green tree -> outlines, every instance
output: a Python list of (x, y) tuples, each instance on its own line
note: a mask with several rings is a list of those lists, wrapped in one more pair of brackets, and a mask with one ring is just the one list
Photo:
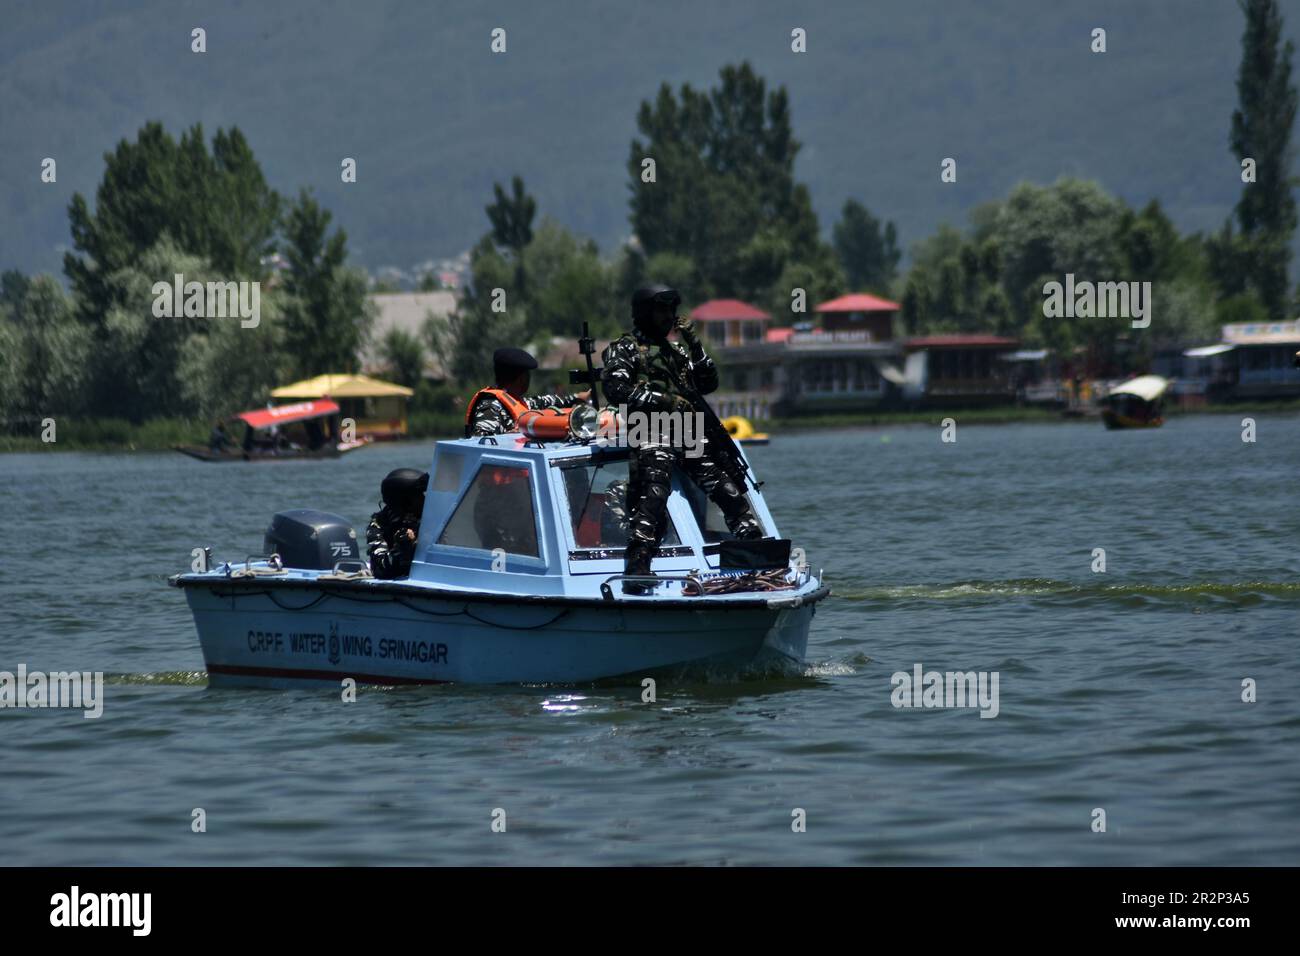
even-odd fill
[[(676, 94), (664, 83), (653, 103), (644, 100), (636, 118), (640, 135), (632, 140), (628, 162), (631, 185), (631, 222), (647, 256), (668, 252), (688, 257), (700, 271), (700, 284), (717, 295), (764, 299), (789, 261), (775, 254), (774, 236), (784, 240), (790, 250), (804, 250), (817, 246), (819, 230), (807, 188), (794, 180), (793, 164), (800, 147), (792, 133), (787, 91), (782, 87), (770, 92), (748, 63), (722, 68), (718, 87), (703, 93), (685, 83)], [(642, 181), (644, 159), (655, 161), (655, 182)], [(760, 235), (761, 248), (749, 246)]]
[(180, 390), (187, 412), (212, 419), (259, 406), (269, 401), (271, 390), (286, 379), (291, 371), (289, 356), (284, 348), (283, 293), (281, 289), (263, 289), (260, 298), (260, 323), (254, 328), (244, 328), (239, 321), (224, 319), (209, 320), (201, 331), (186, 338), (181, 345), (177, 368)]
[(94, 345), (90, 332), (75, 316), (73, 303), (56, 279), (50, 276), (37, 276), (25, 281), (21, 297), (14, 303), (5, 302), (0, 320), (0, 379), (0, 416), (10, 419), (38, 420), (43, 417), (81, 411), (84, 406), (84, 388)]
[(0, 305), (17, 306), (23, 299), (30, 285), (31, 280), (18, 270), (6, 270), (0, 277)]
[(649, 283), (661, 282), (678, 291), (687, 307), (702, 303), (712, 297), (712, 290), (704, 281), (696, 264), (685, 254), (670, 252), (659, 252), (642, 262), (643, 271), (640, 277), (618, 297), (614, 311), (623, 326), (631, 320), (631, 295), (635, 289)]
[(1107, 281), (1120, 279), (1126, 265), (1115, 241), (1126, 206), (1094, 182), (1066, 178), (1046, 187), (1026, 183), (1016, 186), (990, 219), (975, 228), (975, 239), (996, 241), (1002, 265), (1002, 281), (1017, 327), (1022, 327), (1042, 311), (1044, 275), (1062, 282), (1066, 273), (1074, 273), (1076, 280)]
[(493, 189), (495, 201), (487, 206), (486, 210), (492, 229), (492, 238), (499, 247), (512, 250), (518, 257), (533, 238), (532, 222), (536, 213), (536, 200), (526, 192), (521, 176), (514, 176), (511, 185), (511, 194), (507, 195), (500, 184), (494, 183)]
[(1239, 160), (1254, 160), (1256, 181), (1245, 185), (1236, 208), (1241, 237), (1250, 253), (1242, 259), (1249, 285), (1255, 289), (1270, 317), (1282, 316), (1287, 304), (1290, 240), (1297, 224), (1297, 209), (1292, 187), (1290, 139), (1297, 111), (1297, 90), (1291, 83), (1292, 41), (1282, 42), (1282, 20), (1276, 0), (1240, 0), (1246, 20), (1237, 85), (1239, 105), (1232, 115), (1231, 146)]
[(897, 274), (897, 268), (901, 255), (897, 245), (896, 228), (892, 222), (882, 223), (857, 200), (849, 199), (843, 206), (840, 219), (833, 228), (833, 243), (850, 288), (886, 293)]
[(550, 219), (543, 221), (529, 245), (522, 252), (522, 264), (527, 277), (528, 337), (534, 341), (555, 335), (576, 339), (580, 334), (583, 322), (587, 322), (595, 335), (612, 335), (617, 328), (613, 273), (600, 259), (594, 242), (580, 240)]
[(94, 213), (80, 193), (74, 194), (68, 209), (73, 244), (77, 252), (65, 252), (64, 267), (85, 316), (101, 323), (114, 303), (109, 297), (109, 275), (130, 267), (167, 235), (183, 250), (205, 259), (224, 279), (257, 278), (264, 274), (261, 259), (272, 250), (280, 197), (269, 188), (245, 138), (237, 128), (218, 130), (209, 153), (200, 124), (186, 131), (177, 143), (158, 122), (146, 123), (132, 143), (122, 139), (114, 152), (105, 154), (105, 172), (97, 189)]
[[(425, 333), (433, 354), (439, 356), (452, 379), (464, 386), (479, 387), (490, 382), (492, 377), (492, 353), (498, 348), (508, 346), (520, 347), (528, 341), (528, 310), (520, 296), (511, 296), (508, 286), (516, 264), (507, 260), (488, 234), (472, 250), (470, 266), (471, 279), (464, 297), (446, 323), (426, 322)], [(504, 311), (494, 311), (497, 288), (505, 291)]]
[(366, 276), (359, 270), (347, 267), (346, 234), (341, 228), (329, 233), (332, 214), (321, 207), (305, 189), (291, 206), (284, 222), (285, 254), (289, 266), (284, 275), (284, 290), (287, 296), (284, 315), (284, 344), (290, 355), (295, 376), (358, 371), (358, 353), (374, 321), (374, 310), (366, 296)]
[(405, 386), (414, 388), (421, 383), (425, 362), (425, 347), (419, 338), (399, 328), (390, 328), (380, 341), (378, 350), (380, 359), (384, 362), (389, 378)]
[(137, 423), (153, 417), (193, 415), (192, 391), (185, 388), (180, 375), (180, 360), (189, 337), (208, 334), (216, 321), (239, 326), (238, 318), (215, 319), (183, 316), (154, 316), (154, 284), (162, 280), (170, 286), (174, 275), (183, 274), (186, 283), (215, 281), (220, 278), (205, 260), (183, 251), (173, 239), (166, 237), (131, 263), (105, 277), (105, 290), (112, 305), (96, 333), (96, 366), (101, 372), (94, 401), (97, 414), (126, 418)]
[(952, 226), (943, 225), (935, 235), (917, 244), (913, 251), (913, 267), (906, 278), (901, 304), (903, 327), (908, 334), (939, 332), (995, 332), (1001, 334), (1016, 334), (1018, 327), (1013, 317), (1010, 299), (1001, 284), (1002, 258), (998, 240), (990, 234), (983, 238), (964, 236)]
[[(807, 320), (816, 304), (833, 298), (843, 290), (845, 285), (844, 276), (839, 263), (829, 246), (819, 243), (810, 255), (801, 260), (788, 263), (772, 287), (770, 295), (761, 302), (777, 322), (791, 322)], [(792, 292), (801, 288), (806, 294), (804, 298), (805, 312), (799, 313), (792, 312), (795, 302)]]

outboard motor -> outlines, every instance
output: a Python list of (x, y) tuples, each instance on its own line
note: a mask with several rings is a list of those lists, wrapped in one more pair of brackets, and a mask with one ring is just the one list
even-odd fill
[(275, 514), (265, 534), (264, 549), (267, 554), (278, 553), (286, 568), (333, 570), (339, 561), (363, 561), (355, 530), (345, 519), (335, 514), (309, 509), (296, 509)]

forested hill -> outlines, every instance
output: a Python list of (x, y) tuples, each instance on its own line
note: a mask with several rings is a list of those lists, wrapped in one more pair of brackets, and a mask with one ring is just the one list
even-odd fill
[[(50, 0), (6, 7), (0, 26), (0, 268), (58, 272), (69, 237), (66, 206), (74, 190), (91, 196), (103, 170), (102, 154), (153, 118), (175, 133), (194, 123), (243, 129), (272, 185), (290, 194), (309, 184), (349, 234), (353, 260), (372, 268), (454, 254), (484, 233), (492, 182), (520, 173), (543, 213), (608, 247), (627, 233), (627, 162), (638, 104), (665, 82), (709, 87), (724, 64), (748, 60), (761, 77), (788, 87), (795, 134), (804, 143), (796, 175), (809, 186), (825, 232), (850, 195), (897, 224), (904, 248), (983, 201), (1002, 197), (1021, 179), (1049, 183), (1064, 174), (1093, 178), (1134, 205), (1156, 197), (1181, 229), (1217, 229), (1242, 188), (1227, 139), (1244, 18), (1231, 0), (1092, 0), (1051, 4), (1036, 0), (831, 0), (814, 4), (781, 4), (771, 0), (547, 3), (298, 2), (137, 0), (97, 4)], [(58, 183), (40, 183), (40, 162), (46, 155), (58, 160)], [(1282, 4), (1289, 36), (1300, 30), (1300, 3)], [(939, 162), (958, 158), (958, 183), (940, 184)], [(340, 183), (341, 158), (358, 159), (358, 183)], [(507, 53), (489, 52), (490, 30), (507, 29)], [(190, 52), (190, 30), (206, 28), (208, 53)], [(808, 53), (789, 51), (793, 27), (807, 29)], [(1090, 31), (1106, 28), (1108, 52), (1090, 53)]]

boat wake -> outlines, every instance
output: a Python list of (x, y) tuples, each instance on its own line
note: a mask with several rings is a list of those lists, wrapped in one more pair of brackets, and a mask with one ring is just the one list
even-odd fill
[(1172, 584), (1134, 582), (1081, 584), (1050, 579), (1012, 579), (1000, 581), (969, 581), (952, 583), (885, 586), (856, 589), (838, 584), (834, 590), (840, 602), (859, 603), (882, 608), (895, 608), (943, 602), (984, 604), (1013, 599), (1027, 599), (1069, 605), (1106, 604), (1119, 603), (1133, 606), (1197, 604), (1211, 606), (1242, 607), (1268, 603), (1300, 602), (1300, 582), (1251, 581), (1247, 582), (1195, 582)]
[(104, 673), (104, 683), (112, 685), (161, 686), (182, 686), (201, 687), (207, 685), (208, 677), (205, 671), (177, 671), (168, 672), (129, 674)]

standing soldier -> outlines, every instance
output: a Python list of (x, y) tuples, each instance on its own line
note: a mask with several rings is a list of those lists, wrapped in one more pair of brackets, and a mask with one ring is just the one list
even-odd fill
[(493, 358), (495, 386), (482, 389), (472, 397), (466, 408), (465, 437), (478, 437), (514, 432), (516, 419), (525, 411), (537, 409), (571, 407), (576, 402), (585, 400), (588, 392), (569, 398), (557, 395), (526, 396), (531, 370), (538, 367), (537, 361), (526, 351), (516, 348), (503, 348), (495, 350)]
[[(626, 405), (629, 413), (675, 412), (692, 415), (696, 409), (682, 391), (692, 389), (701, 396), (716, 390), (719, 381), (716, 366), (703, 349), (692, 323), (675, 315), (681, 299), (677, 292), (660, 283), (636, 290), (631, 298), (634, 329), (609, 345), (603, 353), (603, 392), (610, 405)], [(663, 442), (643, 444), (631, 450), (627, 510), (630, 515), (624, 574), (650, 576), (651, 560), (667, 529), (667, 504), (674, 467), (682, 469), (720, 507), (729, 528), (738, 539), (762, 538), (762, 529), (744, 495), (743, 485), (722, 466), (717, 450), (706, 446), (700, 458), (686, 458), (684, 449)], [(669, 343), (668, 336), (677, 329), (684, 344)], [(627, 592), (644, 593), (644, 587), (624, 585)]]

